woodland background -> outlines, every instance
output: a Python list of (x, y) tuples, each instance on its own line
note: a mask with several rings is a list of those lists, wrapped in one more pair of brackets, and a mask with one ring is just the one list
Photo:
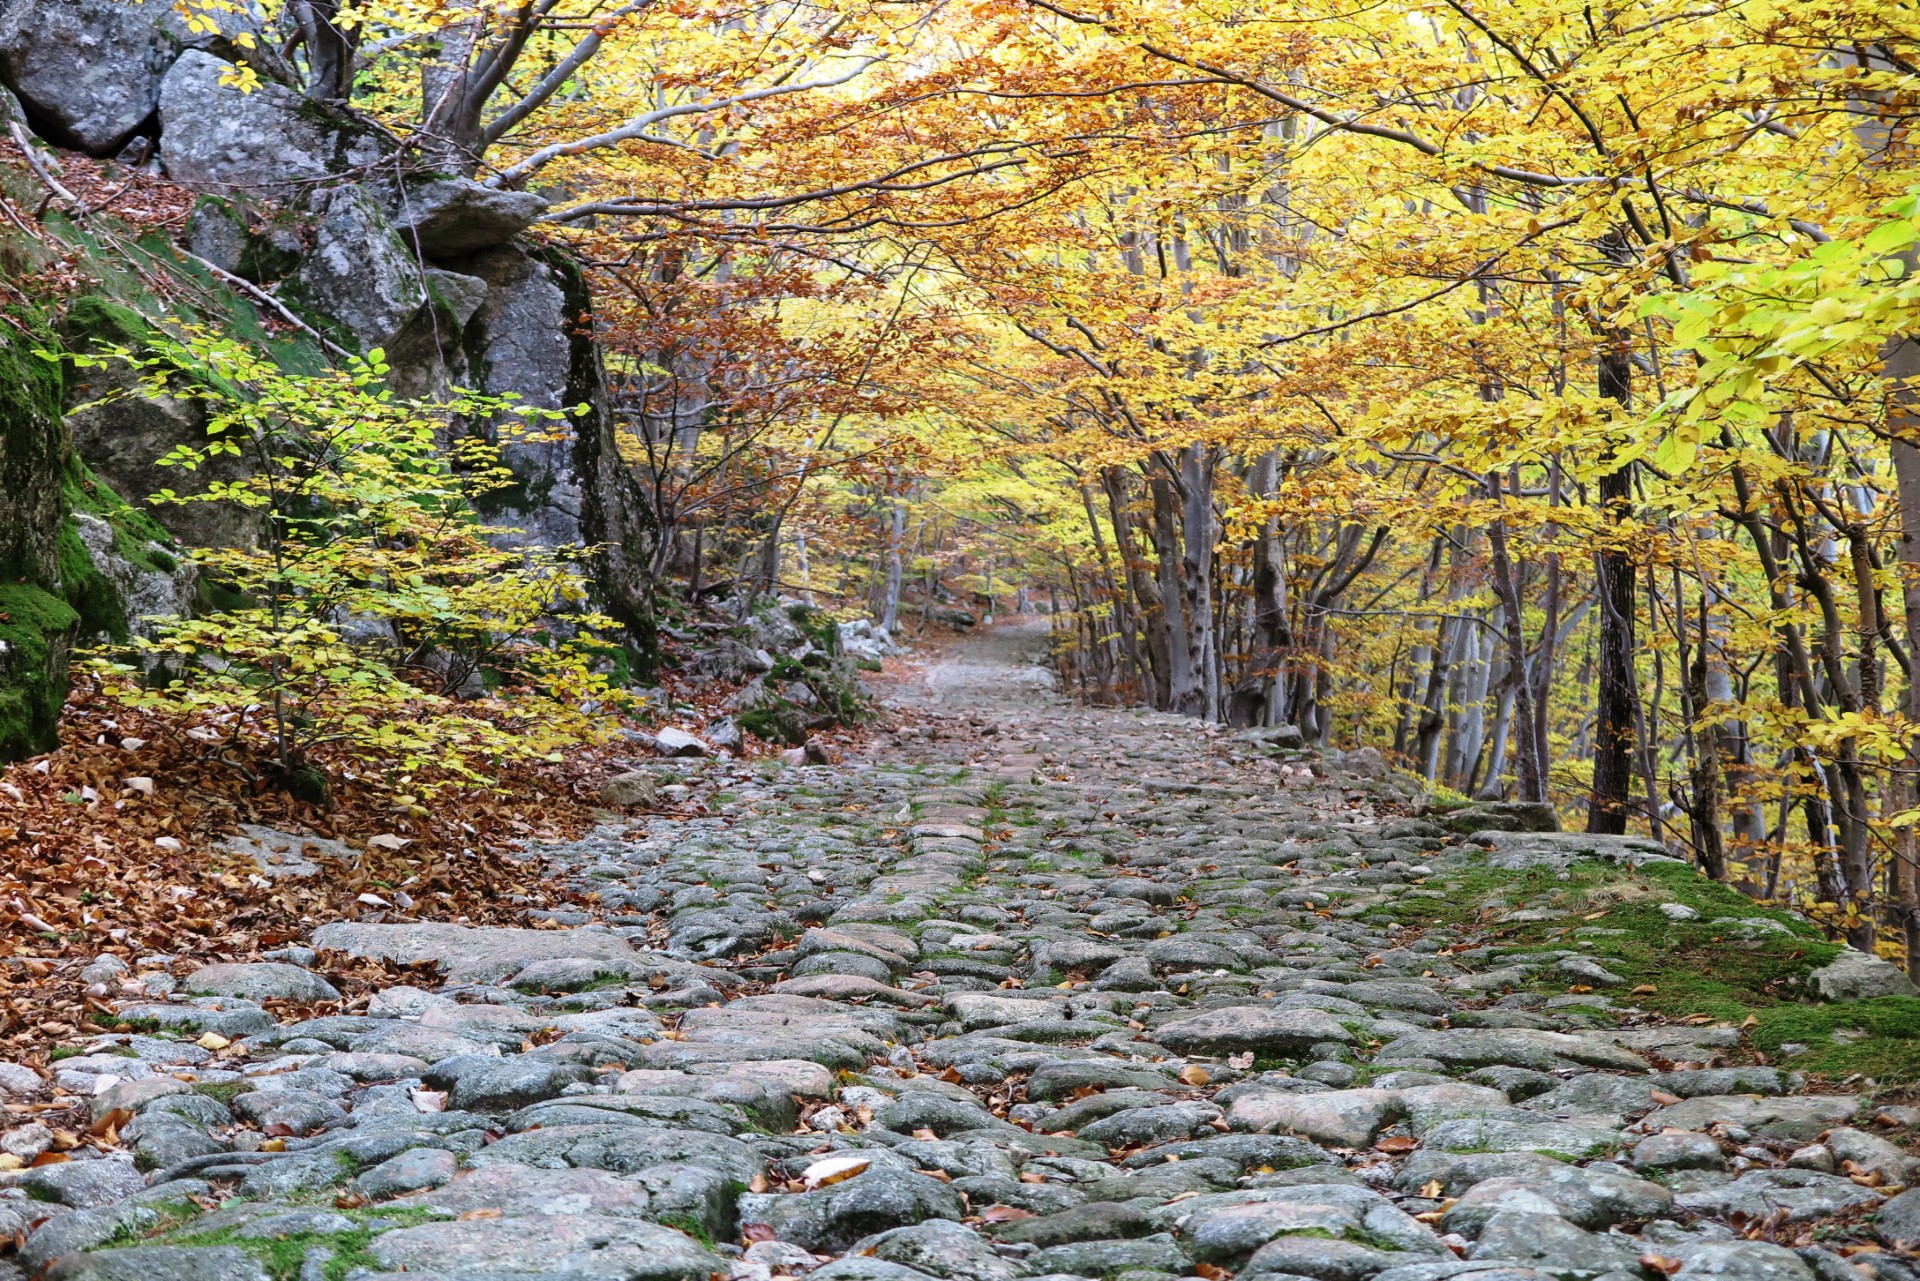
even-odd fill
[[(70, 649), (105, 642), (74, 687), (89, 731), (116, 707), (202, 731), (251, 783), (297, 794), (371, 787), (418, 809), (432, 787), (502, 787), (512, 761), (551, 761), (612, 734), (622, 708), (695, 724), (734, 714), (733, 746), (798, 742), (858, 714), (840, 618), (898, 631), (1045, 609), (1063, 677), (1088, 699), (1137, 702), (1324, 750), (1377, 747), (1447, 802), (1510, 799), (1525, 819), (1652, 835), (1755, 896), (1800, 905), (1850, 941), (1919, 960), (1920, 420), (1916, 420), (1920, 9), (1900, 4), (1698, 0), (1397, 3), (979, 0), (110, 3), (0, 7), (0, 82), (9, 87), (4, 351), (0, 739), (16, 757), (53, 746)], [(675, 681), (702, 674), (755, 691), (721, 709), (677, 698)]]

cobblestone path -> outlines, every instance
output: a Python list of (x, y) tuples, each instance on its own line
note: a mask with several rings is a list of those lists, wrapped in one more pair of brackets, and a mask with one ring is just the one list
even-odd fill
[[(1743, 1041), (1738, 1018), (1643, 1012), (1666, 979), (1641, 985), (1634, 920), (1716, 930), (1732, 967), (1820, 947), (1804, 924), (1730, 903), (1647, 843), (1515, 831), (1510, 810), (1414, 817), (1415, 790), (1366, 752), (1328, 759), (1168, 716), (1067, 704), (1030, 658), (1045, 633), (1005, 628), (959, 649), (895, 690), (904, 725), (854, 761), (817, 766), (675, 761), (689, 797), (675, 812), (606, 822), (587, 839), (546, 851), (599, 894), (606, 919), (521, 930), (335, 922), (270, 964), (216, 965), (120, 1011), (128, 1028), (55, 1067), (137, 1153), (18, 1170), (0, 1204), (22, 1273), (91, 1281), (555, 1278), (633, 1281), (1012, 1281), (1016, 1278), (1247, 1281), (1657, 1281), (1662, 1275), (1782, 1281), (1914, 1281), (1902, 1244), (1920, 1236), (1910, 1109), (1819, 1087)], [(339, 953), (434, 966), (347, 1013), (283, 1024), (260, 1002), (325, 999), (327, 958)], [(0, 1085), (25, 1100), (47, 1087), (0, 1071)], [(1842, 959), (1859, 983), (1885, 980), (1865, 958)]]

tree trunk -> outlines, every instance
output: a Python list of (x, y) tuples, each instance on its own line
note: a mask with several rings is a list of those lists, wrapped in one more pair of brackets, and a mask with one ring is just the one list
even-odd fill
[[(1635, 639), (1636, 573), (1631, 557), (1616, 539), (1596, 555), (1600, 642), (1592, 789), (1586, 831), (1596, 834), (1625, 834), (1628, 815), (1635, 744)], [(1599, 361), (1599, 393), (1626, 408), (1631, 405), (1631, 364), (1623, 335), (1616, 334)], [(1630, 515), (1631, 463), (1615, 466), (1599, 478), (1599, 498), (1608, 524), (1618, 528)]]

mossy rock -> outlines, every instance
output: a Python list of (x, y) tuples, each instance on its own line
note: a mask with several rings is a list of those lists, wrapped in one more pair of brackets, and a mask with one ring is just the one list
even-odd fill
[(80, 616), (65, 600), (42, 588), (24, 583), (0, 583), (0, 760), (10, 760), (53, 749), (58, 743), (58, 718), (67, 693), (67, 664)]

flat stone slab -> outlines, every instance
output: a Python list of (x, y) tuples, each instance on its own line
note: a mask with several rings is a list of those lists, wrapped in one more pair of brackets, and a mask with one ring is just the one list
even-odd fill
[(1404, 1034), (1381, 1048), (1374, 1057), (1386, 1060), (1410, 1058), (1434, 1059), (1454, 1067), (1516, 1066), (1545, 1071), (1574, 1066), (1645, 1072), (1649, 1065), (1639, 1055), (1604, 1041), (1570, 1034), (1530, 1029), (1447, 1029)]
[(1331, 1013), (1316, 1009), (1275, 1010), (1264, 1006), (1232, 1006), (1188, 1016), (1154, 1028), (1150, 1035), (1158, 1043), (1178, 1053), (1224, 1055), (1241, 1052), (1295, 1055), (1323, 1042), (1352, 1043), (1356, 1037)]
[(479, 928), (437, 923), (379, 924), (336, 922), (322, 926), (312, 935), (315, 948), (340, 951), (357, 958), (392, 961), (404, 965), (430, 962), (438, 966), (449, 983), (492, 983), (509, 977), (533, 962), (566, 958), (580, 958), (630, 961), (637, 955), (624, 939), (605, 931), (592, 929), (542, 930), (511, 928)]

